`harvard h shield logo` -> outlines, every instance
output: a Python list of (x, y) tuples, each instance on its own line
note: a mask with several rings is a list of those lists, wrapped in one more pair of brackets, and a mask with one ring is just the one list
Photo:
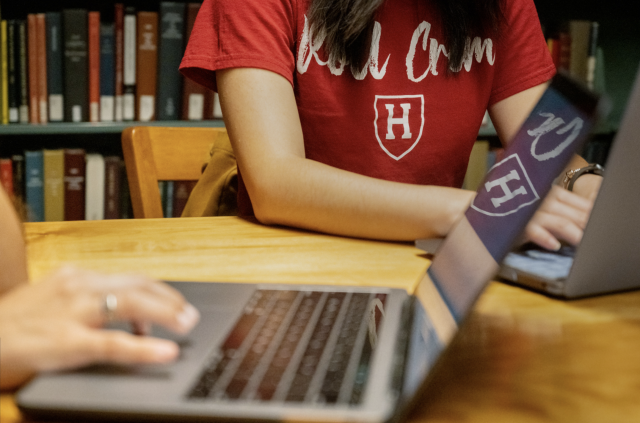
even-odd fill
[(384, 96), (376, 95), (374, 103), (375, 117), (374, 124), (376, 137), (381, 148), (393, 159), (399, 160), (411, 151), (417, 144), (421, 138), (424, 124), (424, 95)]
[(514, 213), (518, 210), (534, 203), (540, 199), (520, 159), (517, 154), (513, 154), (500, 162), (494, 166), (489, 174), (488, 179), (483, 186), (479, 189), (478, 194), (472, 203), (471, 207), (481, 213), (490, 216), (503, 216)]

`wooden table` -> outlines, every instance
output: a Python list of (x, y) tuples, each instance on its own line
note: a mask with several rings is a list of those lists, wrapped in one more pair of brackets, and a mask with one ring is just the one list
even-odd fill
[[(590, 422), (637, 421), (640, 417), (640, 291), (569, 302), (556, 300), (521, 289), (495, 282), (489, 286), (445, 357), (445, 362), (411, 420), (417, 422), (528, 422), (567, 421)], [(403, 287), (411, 291), (430, 262), (425, 255), (410, 244), (377, 242), (336, 237), (289, 229), (266, 227), (249, 220), (218, 218), (130, 220), (124, 221), (34, 223), (26, 225), (30, 273), (37, 278), (65, 262), (107, 272), (121, 271), (142, 272), (161, 278), (174, 280), (346, 284)], [(9, 393), (0, 398), (2, 423), (22, 421)]]

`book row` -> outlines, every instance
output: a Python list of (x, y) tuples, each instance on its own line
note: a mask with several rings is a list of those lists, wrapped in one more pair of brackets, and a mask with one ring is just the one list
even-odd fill
[(599, 22), (584, 20), (570, 20), (561, 24), (547, 35), (547, 43), (555, 65), (557, 69), (563, 69), (584, 82), (590, 88), (600, 92), (604, 92), (603, 55), (602, 50), (598, 48)]
[(30, 14), (24, 19), (2, 20), (0, 28), (1, 67), (0, 100), (0, 120), (3, 124), (16, 123), (145, 121), (160, 120), (202, 120), (222, 117), (216, 93), (180, 76), (178, 68), (191, 30), (201, 3), (160, 2), (158, 11), (138, 11), (121, 3), (116, 3), (113, 22), (102, 22), (100, 12), (81, 8)]
[[(118, 156), (105, 156), (94, 153), (87, 153), (82, 149), (47, 149), (43, 150), (28, 151), (10, 158), (0, 158), (0, 183), (12, 199), (23, 220), (34, 222), (49, 221), (117, 219), (133, 217), (126, 173), (122, 158)], [(159, 183), (159, 187), (165, 216), (172, 217), (180, 216), (195, 182), (189, 181), (164, 181)]]

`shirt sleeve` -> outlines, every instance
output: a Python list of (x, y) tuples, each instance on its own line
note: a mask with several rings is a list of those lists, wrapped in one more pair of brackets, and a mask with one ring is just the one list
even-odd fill
[(545, 82), (552, 78), (556, 71), (543, 34), (533, 0), (506, 0), (505, 12), (506, 23), (498, 39), (498, 45), (496, 51), (496, 66), (489, 105), (493, 105), (499, 101), (525, 90)]
[(294, 50), (295, 46), (295, 9), (291, 3), (296, 0), (204, 0), (197, 17), (180, 66), (182, 74), (200, 84), (217, 91), (215, 76), (215, 70), (240, 67), (260, 68), (274, 72), (284, 77), (293, 85), (293, 77), (295, 66)]

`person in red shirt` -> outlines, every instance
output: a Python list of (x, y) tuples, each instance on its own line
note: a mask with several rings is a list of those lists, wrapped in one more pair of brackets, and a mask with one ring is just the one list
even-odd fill
[[(184, 75), (218, 92), (239, 169), (239, 214), (255, 215), (262, 223), (288, 225), (347, 236), (399, 240), (445, 236), (472, 200), (473, 192), (461, 190), (469, 156), (484, 114), (488, 110), (501, 140), (508, 143), (535, 104), (555, 71), (531, 0), (204, 0), (180, 67)], [(558, 249), (561, 241), (579, 243), (601, 178), (589, 174), (579, 180), (574, 193), (555, 187), (527, 228), (526, 238), (550, 249)], [(587, 163), (576, 156), (570, 168), (583, 167)]]

